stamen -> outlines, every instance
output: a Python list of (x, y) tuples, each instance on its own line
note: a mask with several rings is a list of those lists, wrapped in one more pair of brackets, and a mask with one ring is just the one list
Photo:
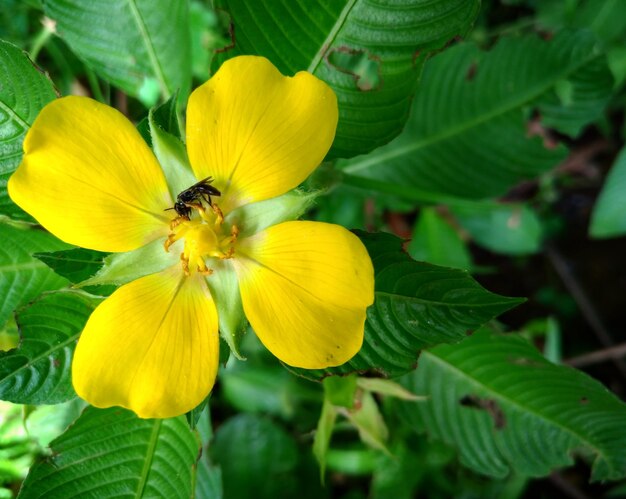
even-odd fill
[(238, 227), (234, 225), (230, 227), (229, 235), (224, 234), (223, 228), (224, 218), (222, 211), (215, 203), (211, 205), (212, 211), (208, 211), (201, 203), (190, 203), (185, 205), (197, 211), (199, 218), (192, 220), (184, 216), (180, 216), (173, 220), (170, 225), (172, 231), (164, 242), (164, 248), (166, 252), (176, 241), (185, 238), (184, 249), (180, 256), (183, 272), (187, 277), (194, 271), (206, 276), (211, 275), (214, 271), (207, 266), (206, 259), (210, 258), (227, 259), (232, 258), (235, 252), (235, 245), (239, 232)]

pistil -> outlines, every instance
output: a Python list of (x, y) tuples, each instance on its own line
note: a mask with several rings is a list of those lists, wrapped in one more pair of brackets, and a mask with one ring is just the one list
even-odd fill
[(229, 231), (225, 231), (223, 214), (217, 205), (213, 203), (211, 213), (200, 204), (190, 204), (189, 206), (197, 211), (199, 217), (178, 217), (172, 221), (170, 226), (172, 231), (164, 242), (164, 251), (169, 251), (170, 246), (180, 239), (184, 239), (184, 249), (180, 256), (182, 268), (185, 275), (189, 276), (193, 270), (208, 276), (214, 272), (207, 265), (207, 259), (214, 258), (225, 259), (232, 258), (235, 252), (235, 244), (239, 233), (238, 226), (232, 225)]

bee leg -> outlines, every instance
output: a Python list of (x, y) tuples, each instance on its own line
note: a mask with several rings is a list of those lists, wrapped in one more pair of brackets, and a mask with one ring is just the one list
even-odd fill
[(189, 221), (189, 217), (181, 215), (173, 219), (170, 223), (170, 229), (173, 229), (185, 221)]

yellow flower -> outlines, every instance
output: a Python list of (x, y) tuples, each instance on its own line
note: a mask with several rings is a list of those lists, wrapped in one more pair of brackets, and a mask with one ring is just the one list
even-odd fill
[[(170, 417), (187, 412), (200, 403), (212, 389), (218, 366), (218, 328), (227, 329), (240, 308), (265, 346), (285, 364), (310, 369), (339, 365), (350, 359), (361, 347), (367, 306), (373, 302), (373, 270), (368, 254), (358, 238), (342, 227), (325, 223), (280, 220), (267, 208), (268, 203), (298, 186), (320, 163), (332, 144), (338, 117), (336, 98), (327, 85), (305, 71), (286, 78), (265, 58), (244, 56), (226, 61), (212, 79), (194, 91), (188, 102), (186, 131), (188, 157), (194, 176), (174, 175), (159, 163), (132, 124), (120, 112), (85, 97), (64, 97), (43, 108), (24, 140), (24, 159), (7, 186), (12, 199), (57, 237), (72, 244), (106, 252), (130, 252), (156, 241), (162, 255), (162, 268), (121, 286), (92, 313), (77, 344), (72, 367), (73, 384), (78, 395), (97, 407), (123, 406), (143, 417)], [(221, 195), (191, 202), (189, 218), (170, 210), (181, 190), (208, 177)], [(270, 220), (259, 224), (259, 215)]]

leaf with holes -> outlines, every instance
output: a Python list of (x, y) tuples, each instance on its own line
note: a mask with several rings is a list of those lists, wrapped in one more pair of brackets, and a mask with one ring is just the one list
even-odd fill
[(0, 399), (23, 404), (52, 404), (64, 402), (76, 396), (71, 383), (70, 374), (71, 360), (77, 340), (90, 314), (101, 300), (83, 292), (67, 291), (43, 295), (33, 303), (17, 312), (16, 320), (20, 333), (20, 343), (18, 348), (5, 352), (0, 352)]
[(426, 263), (413, 261), (402, 249), (402, 240), (389, 234), (372, 234), (358, 232), (372, 259), (375, 272), (375, 302), (367, 311), (364, 343), (357, 355), (341, 366), (319, 370), (290, 369), (305, 377), (317, 379), (330, 375), (358, 372), (370, 372), (389, 377), (399, 376), (414, 369), (420, 351), (438, 344), (458, 342), (488, 321), (524, 301), (523, 299), (503, 297), (485, 290), (465, 271), (431, 265)]
[(56, 22), (56, 32), (64, 39), (74, 52), (96, 71), (102, 78), (149, 105), (155, 104), (160, 94), (166, 97), (179, 89), (184, 100), (189, 90), (191, 78), (191, 60), (190, 35), (188, 29), (188, 1), (146, 0), (94, 0), (87, 2), (76, 0), (43, 0), (45, 15)]
[(66, 285), (67, 280), (57, 275), (42, 262), (30, 256), (36, 252), (42, 252), (64, 250), (70, 247), (45, 231), (34, 228), (19, 228), (4, 224), (0, 224), (0, 239), (3, 243), (0, 247), (0, 294), (3, 298), (0, 302), (0, 325), (4, 325), (13, 310), (35, 298), (44, 291), (58, 289)]
[(22, 143), (25, 135), (37, 115), (43, 106), (56, 97), (52, 84), (48, 77), (31, 62), (23, 51), (13, 45), (0, 40), (0, 213), (14, 218), (32, 220), (29, 216), (14, 204), (10, 199), (7, 192), (7, 183), (10, 176), (20, 163), (22, 155)]
[(523, 476), (545, 476), (555, 469), (574, 464), (574, 454), (592, 459), (592, 480), (614, 480), (626, 477), (626, 428), (623, 423), (626, 417), (626, 405), (599, 383), (583, 373), (569, 367), (555, 365), (546, 360), (526, 339), (514, 334), (504, 335), (482, 331), (456, 345), (442, 345), (422, 354), (418, 368), (403, 379), (404, 386), (414, 393), (428, 396), (427, 402), (402, 406), (402, 417), (415, 428), (456, 448), (464, 465), (480, 473), (501, 478), (513, 472)]
[(33, 466), (22, 486), (20, 493), (22, 499), (57, 497), (147, 497), (188, 498), (192, 496), (193, 486), (192, 474), (199, 451), (199, 442), (195, 434), (188, 429), (184, 417), (165, 419), (140, 419), (131, 412), (118, 408), (103, 410), (89, 407), (69, 429), (50, 444), (51, 454)]
[(391, 7), (381, 0), (327, 0), (279, 2), (248, 2), (244, 0), (218, 0), (215, 5), (231, 14), (232, 44), (216, 55), (215, 67), (228, 58), (241, 54), (254, 54), (266, 56), (285, 74), (290, 75), (302, 70), (309, 71), (329, 84), (338, 96), (340, 117), (336, 136), (330, 155), (336, 157), (349, 157), (367, 152), (387, 142), (400, 133), (408, 117), (410, 103), (424, 62), (431, 53), (444, 47), (446, 43), (468, 30), (479, 11), (480, 0), (435, 0), (427, 2), (400, 2)]
[(547, 42), (535, 36), (501, 39), (490, 52), (481, 52), (474, 44), (461, 44), (437, 55), (427, 63), (412, 108), (412, 116), (400, 137), (369, 155), (341, 162), (344, 173), (357, 177), (364, 177), (388, 184), (399, 185), (443, 195), (477, 199), (502, 195), (512, 186), (524, 179), (533, 178), (557, 165), (568, 153), (563, 145), (544, 145), (539, 137), (530, 135), (529, 124), (533, 110), (538, 111), (540, 123), (571, 135), (577, 135), (583, 126), (599, 118), (611, 94), (612, 78), (604, 56), (597, 50), (595, 37), (589, 32), (563, 32)]

